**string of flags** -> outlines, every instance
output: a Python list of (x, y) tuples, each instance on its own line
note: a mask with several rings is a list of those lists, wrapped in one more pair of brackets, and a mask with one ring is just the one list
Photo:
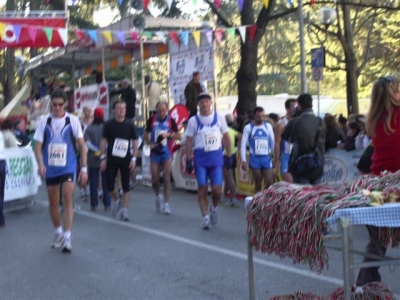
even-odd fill
[(236, 31), (238, 31), (242, 41), (246, 43), (246, 33), (248, 33), (249, 42), (252, 42), (257, 30), (257, 25), (247, 25), (235, 27), (196, 30), (190, 31), (186, 30), (174, 31), (145, 31), (141, 33), (130, 30), (116, 30), (94, 29), (77, 29), (69, 30), (66, 28), (62, 28), (25, 25), (11, 24), (0, 22), (0, 36), (1, 40), (7, 39), (7, 31), (12, 31), (15, 35), (15, 40), (19, 41), (21, 33), (21, 29), (27, 30), (30, 38), (34, 44), (37, 35), (40, 31), (44, 32), (50, 45), (56, 31), (57, 32), (65, 47), (68, 43), (68, 32), (72, 32), (78, 40), (83, 40), (89, 37), (96, 45), (100, 35), (111, 45), (113, 42), (113, 38), (125, 46), (127, 39), (132, 38), (135, 42), (139, 42), (141, 38), (148, 40), (155, 38), (165, 43), (168, 38), (171, 39), (174, 44), (178, 45), (182, 42), (186, 47), (189, 42), (190, 33), (196, 45), (200, 47), (202, 36), (212, 45), (214, 38), (220, 45), (224, 39), (234, 43)]

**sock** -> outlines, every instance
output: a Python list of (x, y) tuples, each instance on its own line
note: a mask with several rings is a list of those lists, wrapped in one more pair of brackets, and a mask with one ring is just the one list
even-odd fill
[(104, 191), (100, 190), (98, 192), (98, 197), (102, 197), (103, 196), (103, 192)]
[(55, 233), (58, 234), (62, 234), (63, 233), (61, 225), (60, 227), (55, 228)]
[(206, 215), (202, 218), (205, 219), (209, 219), (209, 215)]
[(122, 208), (122, 212), (127, 212), (127, 208)]
[(65, 231), (64, 236), (66, 238), (70, 238), (71, 236), (71, 231)]
[(212, 211), (216, 211), (217, 209), (217, 205), (215, 208), (214, 205), (211, 205), (211, 207)]

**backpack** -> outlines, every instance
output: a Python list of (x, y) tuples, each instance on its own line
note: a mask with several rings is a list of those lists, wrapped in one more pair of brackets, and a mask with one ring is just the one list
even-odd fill
[[(175, 142), (173, 139), (169, 138), (167, 145), (168, 148), (171, 154), (172, 156), (173, 154), (173, 146)], [(168, 121), (169, 125), (168, 126), (170, 130), (171, 133), (172, 131), (172, 119), (170, 115), (168, 115)], [(156, 113), (152, 116), (152, 120), (151, 127), (153, 128), (157, 117), (157, 113)]]

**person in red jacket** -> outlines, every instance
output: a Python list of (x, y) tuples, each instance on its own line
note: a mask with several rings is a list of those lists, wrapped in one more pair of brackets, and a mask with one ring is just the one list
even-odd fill
[[(378, 175), (384, 171), (397, 172), (400, 168), (400, 80), (394, 77), (382, 77), (374, 82), (371, 97), (371, 105), (367, 116), (366, 129), (369, 136), (371, 136), (374, 149), (371, 168), (373, 174)], [(379, 243), (379, 227), (367, 226), (370, 240), (366, 248), (367, 253), (373, 254), (381, 256), (385, 256), (386, 248)], [(378, 271), (379, 267), (372, 267), (370, 268), (362, 268), (359, 273), (356, 284), (362, 286), (367, 283), (376, 281), (381, 282), (381, 277)], [(364, 257), (364, 262), (374, 261), (375, 259)]]

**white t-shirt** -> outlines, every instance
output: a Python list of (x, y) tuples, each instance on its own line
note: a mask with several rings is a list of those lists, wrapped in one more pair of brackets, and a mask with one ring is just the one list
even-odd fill
[[(198, 125), (199, 125), (195, 116), (190, 118), (188, 124), (186, 132), (187, 137), (194, 137), (194, 144), (193, 149), (199, 149), (204, 148), (203, 138), (202, 136), (198, 131)], [(216, 126), (221, 130), (219, 131), (223, 134), (228, 132), (228, 127), (225, 118), (217, 113), (217, 124)], [(200, 114), (196, 115), (199, 117), (201, 124), (205, 126), (209, 126), (213, 122), (214, 116), (214, 112), (212, 112), (211, 115), (207, 116), (201, 116)]]
[(4, 151), (5, 149), (5, 145), (3, 135), (1, 131), (0, 132), (0, 160), (4, 160), (5, 159), (5, 155)]

